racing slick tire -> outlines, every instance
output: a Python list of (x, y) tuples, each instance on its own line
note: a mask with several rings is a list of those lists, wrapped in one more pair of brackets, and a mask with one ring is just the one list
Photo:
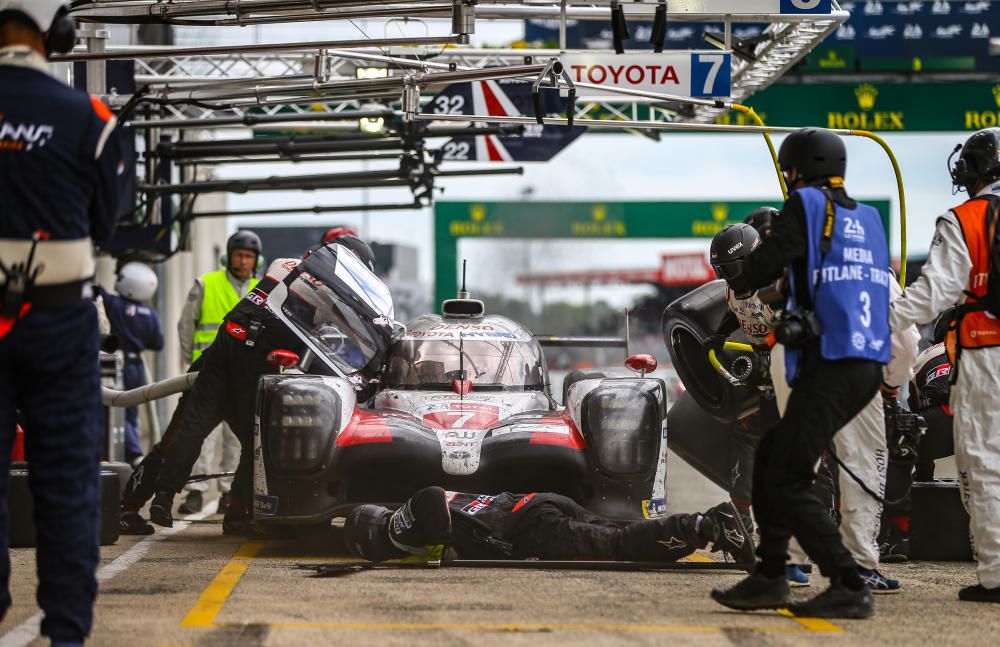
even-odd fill
[[(720, 376), (709, 362), (704, 344), (712, 336), (728, 310), (726, 299), (726, 283), (720, 279), (699, 287), (668, 305), (662, 316), (663, 337), (674, 367), (687, 391), (698, 405), (706, 412), (720, 422), (731, 423), (756, 409), (759, 395), (755, 387), (744, 386), (736, 387)], [(745, 342), (745, 338), (738, 331), (732, 340)]]
[(682, 394), (670, 409), (667, 416), (667, 436), (668, 448), (703, 475), (728, 492), (731, 488), (730, 477), (730, 456), (736, 423), (724, 423), (710, 415), (697, 403), (690, 390)]
[[(9, 546), (13, 548), (36, 547), (36, 534), (33, 519), (33, 501), (28, 483), (28, 463), (16, 462), (11, 464), (9, 493), (7, 502), (9, 518)], [(100, 504), (100, 529), (99, 538), (101, 546), (114, 544), (120, 536), (120, 500), (123, 483), (119, 475), (125, 468), (130, 473), (131, 469), (126, 463), (106, 463), (101, 465), (100, 478), (101, 493)]]

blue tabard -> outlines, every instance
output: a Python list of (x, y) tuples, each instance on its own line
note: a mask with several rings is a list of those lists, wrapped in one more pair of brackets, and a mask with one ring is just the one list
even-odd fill
[[(858, 203), (855, 209), (848, 209), (834, 203), (835, 215), (829, 250), (824, 256), (821, 248), (827, 205), (827, 195), (819, 188), (809, 187), (797, 190), (803, 204), (807, 229), (807, 274), (811, 279), (809, 293), (822, 329), (820, 348), (822, 357), (829, 360), (856, 358), (888, 363), (891, 353), (889, 318), (889, 281), (893, 280), (889, 264), (888, 246), (883, 224), (878, 211), (870, 206)], [(797, 375), (801, 357), (801, 350), (786, 349), (786, 380), (790, 385)], [(787, 312), (796, 309), (794, 276), (790, 280)]]

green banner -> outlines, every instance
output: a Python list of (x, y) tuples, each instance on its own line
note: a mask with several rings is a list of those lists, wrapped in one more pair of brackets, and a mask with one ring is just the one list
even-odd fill
[[(830, 128), (881, 131), (971, 131), (1000, 125), (1000, 83), (980, 82), (965, 83), (851, 84), (777, 84), (749, 98), (746, 103), (754, 108), (769, 126), (818, 126)], [(727, 124), (750, 124), (745, 115), (730, 113), (720, 117), (716, 122)]]
[[(466, 237), (504, 239), (566, 239), (643, 238), (647, 239), (710, 238), (727, 225), (738, 223), (753, 209), (768, 204), (757, 201), (706, 202), (702, 201), (636, 202), (446, 202), (435, 202), (435, 294), (438, 302), (452, 297), (456, 289), (458, 268), (457, 240)], [(890, 204), (889, 200), (863, 200), (879, 210), (888, 232), (889, 228)], [(781, 201), (769, 203), (780, 208)]]

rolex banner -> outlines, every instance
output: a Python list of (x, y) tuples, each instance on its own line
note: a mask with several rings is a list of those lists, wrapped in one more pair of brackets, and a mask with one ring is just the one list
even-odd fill
[[(753, 107), (768, 125), (801, 127), (812, 126), (841, 129), (855, 129), (877, 131), (971, 131), (1000, 125), (1000, 83), (992, 82), (966, 83), (921, 83), (899, 84), (845, 83), (831, 84), (777, 84), (750, 97), (745, 103)], [(743, 115), (731, 113), (720, 116), (716, 123), (746, 123)]]

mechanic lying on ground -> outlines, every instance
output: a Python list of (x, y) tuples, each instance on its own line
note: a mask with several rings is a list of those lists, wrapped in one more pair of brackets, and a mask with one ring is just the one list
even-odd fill
[(368, 504), (355, 507), (348, 516), (344, 530), (348, 549), (355, 555), (376, 562), (411, 554), (434, 560), (441, 558), (443, 548), (447, 548), (446, 559), (536, 559), (553, 560), (599, 559), (631, 561), (673, 562), (711, 544), (713, 550), (727, 553), (738, 563), (751, 563), (754, 558), (752, 538), (733, 505), (725, 502), (702, 514), (681, 514), (635, 522), (624, 527), (586, 510), (569, 498), (551, 493), (481, 495), (446, 491), (438, 487), (427, 487), (418, 491), (400, 508), (394, 512), (382, 506)]
[[(223, 523), (223, 534), (250, 534), (251, 530), (252, 429), (259, 376), (276, 371), (268, 362), (268, 354), (276, 350), (287, 350), (302, 355), (305, 347), (292, 331), (267, 308), (267, 295), (300, 265), (299, 259), (278, 259), (271, 264), (265, 278), (227, 315), (218, 335), (209, 347), (192, 367), (199, 371), (191, 391), (183, 397), (174, 413), (163, 438), (138, 467), (127, 484), (122, 499), (121, 529), (123, 534), (151, 534), (153, 529), (138, 512), (155, 491), (149, 518), (159, 526), (172, 527), (173, 498), (186, 483), (206, 437), (224, 419), (241, 442), (242, 450)], [(373, 257), (368, 245), (356, 237), (345, 236), (329, 246), (333, 252), (328, 258), (335, 259), (339, 253), (354, 254), (370, 269)]]

